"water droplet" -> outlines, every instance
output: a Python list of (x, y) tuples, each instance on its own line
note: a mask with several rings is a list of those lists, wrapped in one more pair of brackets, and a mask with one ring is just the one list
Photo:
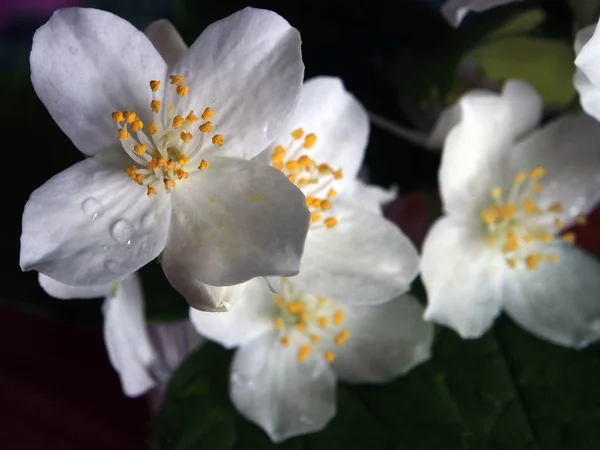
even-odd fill
[(144, 253), (148, 253), (150, 250), (150, 245), (147, 241), (143, 241), (140, 245), (140, 250)]
[(103, 247), (102, 245), (102, 250), (106, 253), (108, 254), (112, 252), (111, 248), (105, 245)]
[(131, 240), (133, 232), (133, 226), (128, 220), (124, 219), (120, 219), (113, 224), (110, 231), (113, 238), (118, 243), (127, 245), (131, 244)]
[(116, 261), (112, 260), (106, 260), (104, 264), (107, 270), (114, 273), (118, 273), (117, 272), (119, 265)]
[(101, 205), (100, 201), (92, 197), (89, 197), (83, 201), (81, 207), (84, 214), (94, 220), (102, 216), (103, 212), (102, 203)]
[(254, 389), (255, 387), (254, 383), (247, 377), (238, 373), (232, 373), (231, 376), (230, 380), (233, 388), (248, 389)]

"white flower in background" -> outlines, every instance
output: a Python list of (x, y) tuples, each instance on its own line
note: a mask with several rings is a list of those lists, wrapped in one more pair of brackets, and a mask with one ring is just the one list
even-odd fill
[(420, 270), (429, 298), (424, 318), (452, 327), (464, 338), (480, 337), (504, 309), (513, 320), (535, 335), (561, 345), (580, 347), (600, 337), (600, 266), (594, 258), (573, 245), (575, 235), (567, 230), (571, 225), (584, 222), (583, 215), (589, 212), (600, 199), (600, 124), (583, 114), (564, 116), (537, 130), (542, 110), (541, 100), (531, 86), (518, 81), (509, 81), (501, 94), (478, 90), (466, 94), (459, 102), (460, 120), (446, 138), (439, 175), (439, 180), (445, 215), (434, 224), (424, 242)]
[(597, 60), (600, 56), (600, 33), (597, 33), (597, 25), (591, 25), (582, 29), (577, 33), (574, 46), (577, 56), (575, 60), (576, 69), (574, 77), (574, 83), (575, 87), (579, 93), (581, 106), (585, 112), (600, 121), (600, 65)]
[[(522, 0), (446, 0), (441, 9), (442, 14), (451, 25), (458, 27), (462, 22), (469, 12), (481, 12), (496, 7)], [(439, 0), (434, 0), (434, 3), (439, 3)]]
[(273, 288), (282, 295), (273, 294), (264, 280), (257, 279), (246, 282), (236, 305), (226, 313), (210, 313), (191, 310), (191, 319), (199, 333), (229, 348), (239, 347), (232, 361), (230, 372), (230, 395), (233, 403), (240, 413), (263, 428), (274, 442), (279, 442), (293, 436), (314, 432), (323, 429), (336, 412), (336, 379), (351, 383), (385, 383), (429, 358), (434, 328), (422, 320), (422, 308), (416, 300), (407, 294), (384, 304), (373, 306), (351, 306), (335, 300), (313, 296), (285, 278), (272, 279)]
[[(204, 285), (232, 285), (257, 276), (297, 274), (309, 217), (302, 194), (280, 172), (251, 159), (273, 141), (289, 121), (300, 92), (303, 75), (299, 33), (282, 18), (270, 11), (247, 8), (209, 26), (181, 59), (166, 54), (169, 65), (146, 36), (124, 20), (112, 14), (94, 9), (72, 8), (57, 11), (35, 34), (30, 60), (34, 89), (58, 125), (88, 158), (52, 178), (33, 193), (24, 210), (20, 263), (23, 270), (34, 269), (68, 285), (97, 285), (121, 280), (162, 253), (162, 264), (168, 280), (195, 306), (214, 310), (224, 307), (206, 296), (210, 290)], [(170, 47), (158, 43), (160, 51)], [(161, 33), (149, 34), (157, 40)]]
[(128, 396), (133, 397), (141, 395), (157, 385), (166, 381), (172, 369), (160, 357), (153, 346), (146, 327), (143, 297), (140, 282), (136, 273), (131, 275), (121, 282), (92, 287), (75, 287), (66, 285), (40, 273), (39, 282), (43, 289), (51, 296), (61, 299), (74, 299), (106, 297), (103, 305), (104, 321), (104, 337), (110, 362), (119, 375), (124, 393)]
[(394, 224), (381, 215), (381, 204), (390, 200), (395, 195), (375, 186), (366, 185), (356, 177), (363, 161), (369, 133), (369, 123), (367, 113), (358, 101), (345, 90), (340, 79), (327, 77), (318, 77), (305, 82), (299, 102), (287, 130), (262, 157), (270, 155), (270, 163), (282, 172), (304, 192), (311, 215), (311, 223), (306, 242), (299, 275), (293, 278), (293, 283), (315, 295), (327, 297), (354, 304), (375, 304), (385, 302), (407, 291), (418, 270), (418, 254), (412, 243)]

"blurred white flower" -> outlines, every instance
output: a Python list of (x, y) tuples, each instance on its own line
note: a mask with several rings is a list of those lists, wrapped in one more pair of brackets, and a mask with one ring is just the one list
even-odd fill
[(571, 225), (585, 221), (583, 215), (589, 212), (600, 199), (600, 124), (583, 114), (564, 116), (539, 129), (535, 129), (541, 117), (542, 105), (538, 94), (527, 84), (513, 80), (506, 84), (501, 94), (476, 89), (464, 95), (455, 109), (458, 121), (446, 137), (439, 175), (439, 180), (445, 215), (434, 224), (424, 242), (421, 264), (422, 277), (429, 298), (424, 318), (452, 327), (464, 338), (478, 337), (488, 330), (499, 313), (504, 309), (514, 321), (537, 336), (561, 345), (580, 347), (600, 337), (600, 303), (596, 300), (600, 287), (600, 266), (594, 258), (573, 245), (574, 235), (566, 231)]
[(334, 300), (314, 296), (298, 287), (290, 279), (272, 279), (272, 287), (282, 295), (274, 294), (263, 279), (255, 279), (244, 284), (237, 294), (240, 298), (235, 306), (227, 313), (210, 313), (191, 310), (191, 319), (199, 333), (229, 348), (239, 347), (234, 356), (230, 371), (230, 394), (232, 401), (240, 413), (263, 428), (274, 442), (280, 442), (290, 437), (317, 431), (325, 427), (336, 411), (336, 379), (352, 383), (377, 383), (386, 382), (407, 371), (429, 358), (434, 328), (421, 319), (423, 309), (411, 295), (402, 295), (385, 304), (374, 306), (353, 306)]

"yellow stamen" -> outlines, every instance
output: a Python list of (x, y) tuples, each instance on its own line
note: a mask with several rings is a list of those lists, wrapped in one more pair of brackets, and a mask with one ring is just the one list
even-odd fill
[(514, 179), (514, 183), (516, 184), (520, 184), (523, 183), (526, 177), (526, 174), (523, 172), (521, 171), (517, 173)]
[(153, 184), (149, 184), (147, 187), (147, 195), (148, 197), (152, 197), (153, 195), (157, 195), (157, 190), (151, 185)]
[(149, 82), (150, 87), (152, 91), (152, 92), (156, 92), (160, 88), (161, 82), (156, 80), (153, 80)]
[(309, 345), (304, 345), (299, 348), (297, 356), (297, 360), (299, 363), (303, 363), (306, 361), (310, 354), (312, 349)]
[(212, 139), (212, 143), (220, 147), (221, 146), (224, 144), (224, 139), (222, 135), (220, 134), (215, 134)]
[(143, 155), (146, 151), (146, 146), (143, 144), (137, 144), (135, 145), (134, 146), (134, 150), (138, 156), (139, 156)]
[(314, 334), (310, 336), (310, 340), (312, 344), (318, 344), (320, 341), (320, 337), (318, 335), (314, 335)]
[(124, 121), (123, 113), (120, 111), (116, 111), (112, 113), (112, 118), (114, 123), (117, 124), (118, 124)]
[(148, 125), (147, 129), (148, 133), (152, 136), (154, 136), (158, 131), (158, 129), (154, 122), (152, 122)]
[(502, 191), (500, 187), (494, 187), (492, 190), (492, 198), (497, 201), (501, 199), (502, 195)]
[(280, 341), (283, 346), (289, 346), (290, 342), (290, 338), (286, 336), (282, 336), (284, 337), (281, 337)]
[(337, 194), (337, 193), (334, 189), (330, 189), (327, 194), (327, 197), (330, 199), (334, 198)]
[(182, 155), (179, 160), (179, 165), (182, 166), (183, 166), (190, 162), (190, 158), (184, 155)]
[(547, 258), (548, 262), (555, 264), (558, 263), (559, 260), (558, 255), (554, 254), (550, 254), (546, 256), (548, 257)]
[(185, 85), (181, 85), (183, 86), (178, 86), (176, 89), (177, 94), (182, 97), (187, 95), (189, 91), (189, 87)]
[(123, 128), (119, 128), (118, 131), (118, 139), (121, 140), (125, 140), (129, 138), (130, 136), (129, 132), (125, 129)]
[(163, 181), (165, 189), (168, 191), (172, 190), (175, 186), (175, 180), (174, 180), (170, 178), (164, 178)]
[(341, 332), (334, 338), (335, 345), (342, 346), (350, 337), (350, 332), (346, 330), (345, 330)]
[(525, 264), (527, 269), (531, 271), (532, 271), (536, 270), (538, 266), (543, 260), (543, 256), (540, 254), (531, 254), (533, 255), (528, 255), (525, 259)]
[(184, 77), (182, 76), (176, 75), (172, 75), (168, 78), (170, 78), (170, 84), (179, 86), (183, 85), (184, 81)]
[(143, 123), (141, 120), (137, 119), (132, 123), (132, 131), (137, 132), (141, 131), (143, 128)]
[(283, 324), (283, 323), (282, 319), (278, 318), (274, 320), (274, 328), (278, 330), (282, 328)]
[(154, 113), (158, 113), (160, 111), (161, 105), (161, 101), (157, 100), (152, 100), (151, 103), (151, 109)]
[(125, 111), (123, 115), (124, 117), (125, 122), (129, 123), (127, 124), (131, 124), (137, 119), (137, 115), (135, 112), (129, 111)]
[(545, 169), (542, 167), (537, 167), (533, 169), (532, 169), (529, 174), (530, 179), (534, 180), (538, 180), (544, 176), (545, 174)]
[(185, 179), (189, 178), (190, 174), (183, 169), (182, 168), (178, 168), (180, 169), (177, 169), (176, 174), (179, 180)]
[(183, 124), (185, 120), (184, 118), (179, 115), (177, 115), (173, 118), (172, 122), (172, 126), (175, 130), (176, 129), (180, 128)]
[(332, 217), (328, 217), (324, 222), (325, 226), (330, 229), (336, 226), (337, 224), (337, 219), (336, 219)]
[(320, 208), (322, 211), (326, 211), (330, 209), (331, 209), (331, 202), (328, 200), (322, 200), (320, 203)]
[(211, 164), (207, 161), (203, 159), (200, 163), (198, 167), (199, 170), (202, 171), (206, 170), (210, 165)]
[(211, 122), (206, 122), (199, 126), (199, 131), (203, 133), (208, 133), (212, 131), (213, 127)]
[(284, 306), (282, 305), (286, 302), (285, 301), (282, 296), (277, 296), (275, 300), (276, 304), (279, 306)]
[(192, 133), (182, 131), (180, 134), (180, 139), (185, 143), (189, 142), (192, 138), (193, 137)]
[(335, 353), (331, 351), (327, 351), (324, 353), (324, 357), (326, 361), (330, 363), (334, 361), (335, 359)]
[(332, 320), (335, 326), (340, 326), (342, 323), (344, 319), (344, 312), (341, 310), (336, 310), (333, 316), (333, 320)]
[(313, 224), (319, 222), (321, 219), (321, 215), (320, 213), (312, 212), (310, 218), (310, 223)]
[(190, 110), (190, 111), (186, 117), (186, 121), (190, 123), (194, 123), (200, 120), (195, 114), (193, 110)]
[(304, 134), (304, 132), (302, 128), (300, 128), (293, 131), (292, 131), (291, 135), (294, 140), (298, 140), (301, 139)]
[(317, 325), (321, 328), (323, 328), (327, 327), (328, 323), (328, 321), (326, 317), (318, 317), (317, 320)]
[(310, 149), (315, 145), (317, 138), (317, 136), (316, 135), (311, 133), (306, 136), (305, 139), (303, 146), (306, 149)]

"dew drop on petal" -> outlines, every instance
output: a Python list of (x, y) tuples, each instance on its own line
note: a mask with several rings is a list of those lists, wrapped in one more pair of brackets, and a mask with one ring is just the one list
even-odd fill
[(102, 216), (103, 212), (102, 203), (101, 205), (100, 201), (92, 197), (89, 197), (83, 201), (81, 206), (83, 213), (87, 216), (92, 220), (94, 220)]
[(118, 273), (117, 272), (119, 265), (116, 261), (112, 260), (106, 260), (104, 264), (106, 268), (109, 272), (116, 273)]
[(124, 244), (128, 245), (131, 244), (131, 240), (133, 232), (133, 226), (128, 220), (124, 219), (120, 219), (113, 224), (110, 231), (111, 235), (116, 242), (120, 244)]

